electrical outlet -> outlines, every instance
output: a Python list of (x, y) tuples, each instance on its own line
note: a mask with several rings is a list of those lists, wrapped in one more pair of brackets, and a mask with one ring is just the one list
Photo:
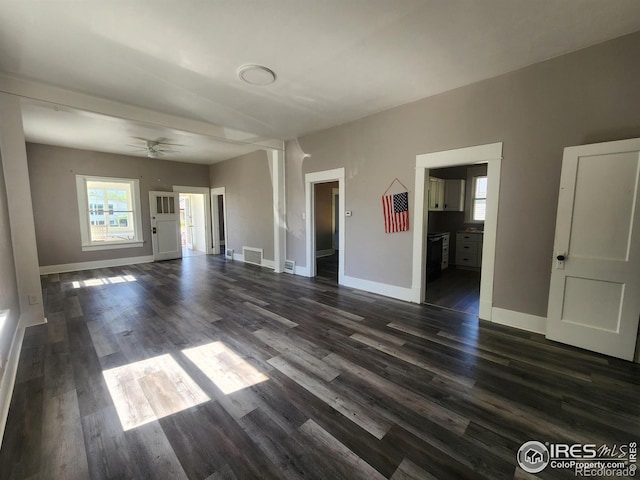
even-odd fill
[(28, 297), (28, 301), (29, 305), (34, 305), (38, 304), (38, 299), (36, 295), (29, 295)]

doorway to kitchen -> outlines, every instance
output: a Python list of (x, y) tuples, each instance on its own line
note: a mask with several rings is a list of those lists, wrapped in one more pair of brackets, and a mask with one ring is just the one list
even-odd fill
[(428, 214), (428, 222), (425, 302), (431, 304), (475, 315), (479, 314), (480, 286), (482, 270), (482, 252), (487, 196), (487, 163), (463, 165), (429, 170), (429, 188), (425, 206)]
[[(416, 160), (415, 199), (412, 280), (412, 300), (418, 303), (425, 303), (430, 286), (427, 280), (427, 260), (430, 241), (429, 233), (447, 233), (434, 230), (430, 217), (429, 206), (438, 203), (438, 208), (449, 202), (452, 197), (456, 197), (455, 188), (451, 188), (449, 194), (445, 200), (446, 189), (443, 185), (444, 178), (440, 180), (432, 175), (432, 171), (448, 167), (467, 166), (479, 167), (486, 163), (486, 188), (483, 180), (470, 180), (468, 175), (465, 181), (465, 191), (467, 183), (480, 182), (476, 187), (479, 193), (486, 189), (485, 196), (474, 197), (474, 209), (479, 212), (484, 204), (484, 224), (482, 232), (464, 229), (461, 233), (468, 236), (476, 234), (476, 238), (462, 238), (460, 244), (455, 246), (455, 251), (452, 258), (457, 262), (456, 256), (459, 245), (464, 247), (464, 241), (476, 240), (475, 259), (481, 267), (478, 309), (478, 317), (485, 320), (492, 320), (493, 308), (493, 285), (495, 265), (498, 204), (502, 155), (502, 142), (494, 143), (417, 155)], [(466, 202), (472, 202), (472, 196), (464, 194), (466, 211), (472, 212)], [(460, 257), (466, 266), (475, 258), (471, 256)], [(451, 255), (451, 234), (449, 230), (449, 252)], [(442, 272), (442, 249), (440, 249), (440, 268)], [(442, 238), (440, 245), (446, 243)], [(471, 248), (463, 250), (475, 250)], [(474, 175), (480, 177), (485, 175)]]

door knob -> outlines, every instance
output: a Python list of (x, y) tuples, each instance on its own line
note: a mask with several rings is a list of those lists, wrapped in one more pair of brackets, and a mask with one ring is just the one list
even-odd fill
[(564, 254), (561, 254), (556, 257), (558, 261), (564, 261), (566, 258)]

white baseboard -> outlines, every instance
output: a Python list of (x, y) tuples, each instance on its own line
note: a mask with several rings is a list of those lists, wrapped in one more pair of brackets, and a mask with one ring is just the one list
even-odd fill
[(334, 255), (335, 253), (336, 252), (332, 249), (324, 249), (326, 250), (322, 250), (316, 251), (316, 258), (319, 258)]
[(305, 277), (309, 277), (310, 274), (309, 269), (308, 267), (296, 265), (295, 268), (295, 275), (303, 276)]
[(0, 445), (1, 447), (13, 391), (15, 383), (17, 372), (20, 354), (24, 337), (25, 329), (24, 323), (22, 317), (18, 320), (18, 326), (14, 334), (11, 344), (9, 354), (5, 368), (4, 374), (0, 380)]
[(263, 258), (261, 264), (264, 267), (269, 268), (275, 270), (275, 261), (273, 260), (268, 260)]
[(85, 270), (103, 268), (122, 266), (144, 263), (149, 263), (154, 262), (153, 255), (145, 256), (129, 257), (96, 261), (82, 262), (56, 265), (40, 266), (40, 275), (59, 273), (62, 273)]
[(500, 324), (544, 335), (546, 332), (546, 323), (547, 319), (544, 317), (493, 307), (492, 310), (491, 321)]
[(372, 281), (355, 278), (356, 277), (343, 276), (341, 280), (340, 284), (348, 287), (366, 291), (377, 294), (393, 298), (410, 302), (414, 300), (414, 291), (410, 288), (400, 287)]

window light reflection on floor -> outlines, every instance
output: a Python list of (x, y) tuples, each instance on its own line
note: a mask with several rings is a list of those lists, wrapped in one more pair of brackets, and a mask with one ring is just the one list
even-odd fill
[(166, 354), (104, 371), (103, 375), (122, 425), (125, 431), (132, 429), (208, 401), (209, 397), (200, 388), (169, 354)]
[(263, 374), (241, 357), (226, 346), (224, 343), (217, 341), (197, 347), (186, 349), (182, 351), (223, 393), (229, 394), (262, 382), (268, 380), (268, 377)]
[(97, 278), (78, 281), (73, 281), (72, 284), (73, 288), (76, 289), (84, 287), (104, 285), (132, 282), (136, 281), (135, 277), (131, 275), (124, 275), (122, 276), (118, 276), (106, 278)]

